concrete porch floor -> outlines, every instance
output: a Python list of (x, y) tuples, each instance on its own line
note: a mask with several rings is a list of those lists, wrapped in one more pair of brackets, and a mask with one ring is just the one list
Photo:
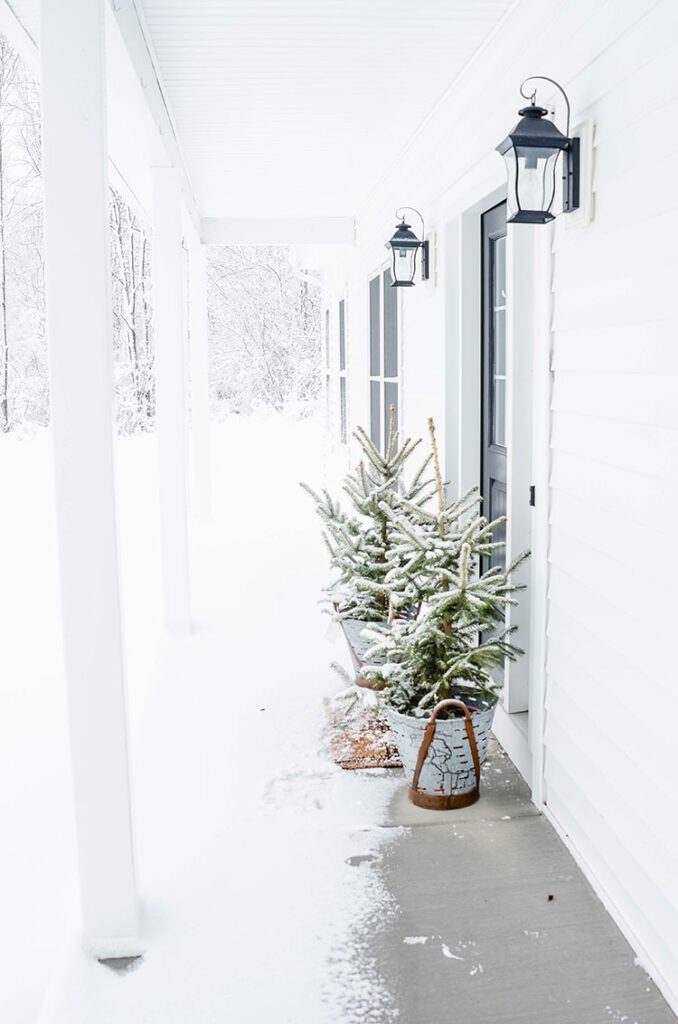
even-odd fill
[(374, 921), (374, 930), (358, 941), (359, 959), (384, 978), (399, 1013), (398, 1019), (409, 1024), (434, 1024), (447, 1020), (475, 1024), (596, 1024), (608, 1021), (632, 1024), (669, 1024), (676, 1019), (652, 981), (636, 963), (633, 952), (546, 818), (531, 804), (528, 788), (512, 763), (496, 744), (484, 769), (481, 801), (471, 808), (445, 813), (420, 810), (409, 803), (404, 785), (389, 808), (389, 823), (407, 828), (369, 869), (378, 870), (398, 913), (385, 927)]

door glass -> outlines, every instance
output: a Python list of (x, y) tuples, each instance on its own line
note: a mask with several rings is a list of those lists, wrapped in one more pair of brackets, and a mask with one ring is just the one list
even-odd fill
[(490, 272), (492, 279), (491, 337), (490, 341), (491, 413), (491, 437), (492, 443), (502, 446), (506, 445), (506, 404), (505, 399), (506, 377), (506, 331), (505, 327), (506, 283), (506, 237), (502, 236), (490, 241)]

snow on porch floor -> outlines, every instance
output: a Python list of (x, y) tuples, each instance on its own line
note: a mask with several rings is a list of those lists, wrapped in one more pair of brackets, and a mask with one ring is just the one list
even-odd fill
[(316, 598), (326, 572), (314, 517), (297, 479), (319, 480), (321, 456), (318, 425), (270, 420), (232, 422), (227, 430), (214, 431), (219, 514), (213, 523), (195, 528), (194, 635), (184, 640), (166, 637), (149, 691), (130, 694), (135, 815), (145, 957), (128, 973), (116, 973), (87, 957), (75, 939), (66, 947), (43, 1006), (41, 1024), (360, 1024), (435, 1024), (440, 1021), (593, 1024), (612, 1021), (663, 1024), (675, 1020), (546, 821), (537, 814), (515, 769), (499, 751), (485, 770), (484, 797), (475, 808), (442, 816), (409, 806), (399, 772), (341, 772), (322, 751), (322, 697), (338, 688), (328, 662), (343, 656), (340, 647), (329, 647)]

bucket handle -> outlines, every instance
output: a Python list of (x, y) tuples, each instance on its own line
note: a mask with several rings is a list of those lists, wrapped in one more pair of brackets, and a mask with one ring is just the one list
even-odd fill
[(410, 788), (413, 795), (417, 794), (419, 779), (430, 746), (435, 734), (437, 717), (441, 712), (449, 707), (456, 707), (464, 712), (466, 732), (473, 760), (475, 772), (475, 785), (471, 795), (476, 799), (479, 794), (480, 784), (480, 763), (475, 734), (470, 711), (465, 703), (457, 699), (445, 699), (437, 704), (432, 712), (424, 733), (420, 747), (412, 783)]

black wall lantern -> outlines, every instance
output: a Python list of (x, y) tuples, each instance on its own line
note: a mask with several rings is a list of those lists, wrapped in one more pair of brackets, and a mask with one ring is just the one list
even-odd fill
[[(566, 93), (557, 82), (544, 76), (532, 76), (521, 83), (520, 92), (523, 97), (530, 100), (530, 105), (519, 110), (521, 119), (497, 149), (506, 161), (508, 176), (508, 221), (516, 223), (542, 224), (554, 219), (553, 207), (557, 183), (557, 169), (559, 158), (562, 153), (563, 212), (571, 212), (579, 207), (580, 151), (578, 138), (570, 138), (570, 105)], [(554, 85), (564, 97), (567, 110), (566, 134), (562, 134), (553, 122), (547, 119), (548, 110), (536, 105), (536, 91), (527, 94), (524, 90), (525, 84), (537, 80), (545, 81)]]
[[(396, 212), (396, 218), (400, 219), (400, 223), (396, 225), (395, 233), (388, 243), (392, 250), (392, 287), (407, 287), (414, 286), (415, 280), (417, 253), (421, 248), (422, 256), (422, 280), (427, 280), (429, 276), (429, 243), (424, 238), (425, 229), (422, 215), (415, 208), (405, 207)], [(413, 212), (420, 218), (422, 227), (422, 240), (419, 240), (403, 217), (406, 210)]]

